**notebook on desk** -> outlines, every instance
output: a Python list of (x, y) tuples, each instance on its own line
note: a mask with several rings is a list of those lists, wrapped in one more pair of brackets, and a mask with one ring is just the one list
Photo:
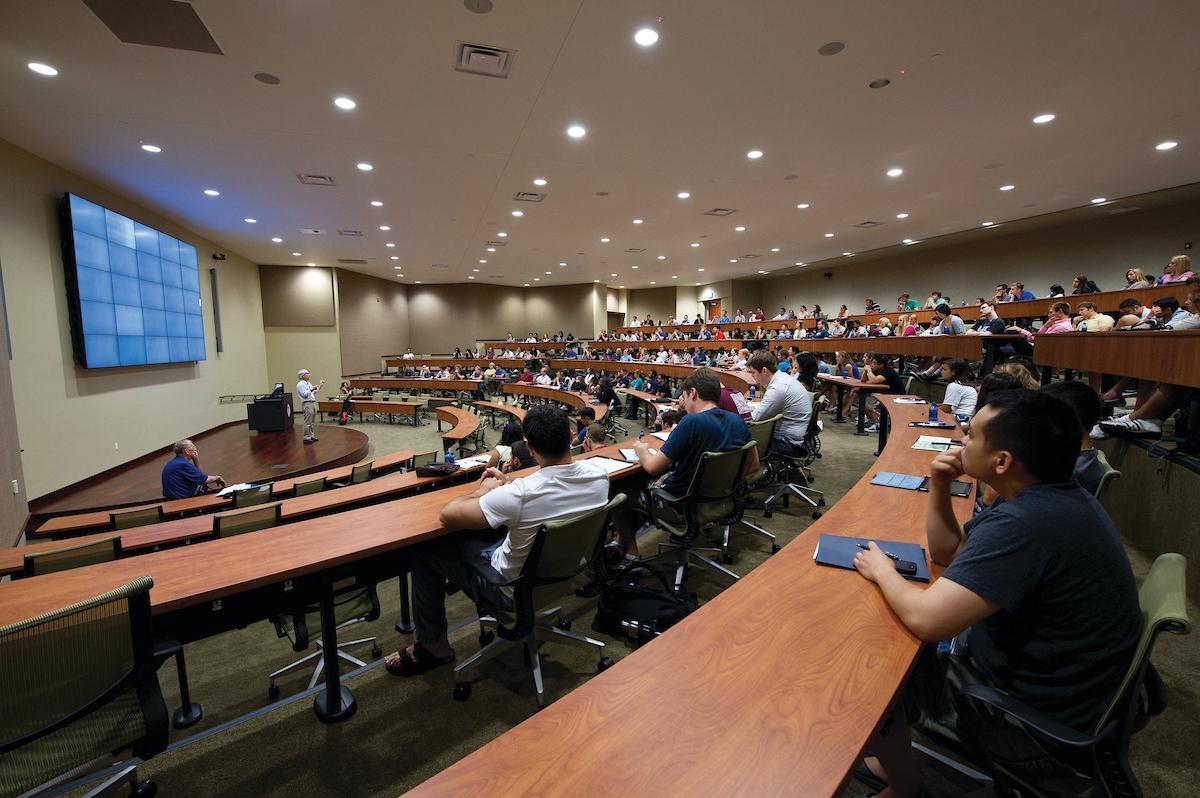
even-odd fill
[[(871, 484), (908, 490), (914, 490), (928, 492), (932, 477), (903, 474), (883, 471), (876, 474), (871, 480)], [(961, 498), (969, 496), (972, 487), (971, 483), (964, 482), (959, 480), (953, 480), (950, 484), (950, 495)]]
[(858, 544), (866, 545), (873, 541), (885, 552), (895, 555), (899, 560), (913, 563), (917, 566), (914, 574), (901, 574), (910, 581), (930, 582), (929, 570), (924, 549), (916, 544), (868, 538), (849, 537), (823, 534), (819, 539), (813, 558), (817, 564), (856, 571), (853, 564), (855, 556), (862, 551)]

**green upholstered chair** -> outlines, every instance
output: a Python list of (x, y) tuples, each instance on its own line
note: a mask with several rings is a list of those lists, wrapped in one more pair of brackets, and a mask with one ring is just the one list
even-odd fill
[(1114, 481), (1121, 478), (1122, 474), (1121, 471), (1111, 466), (1102, 450), (1097, 449), (1097, 455), (1100, 462), (1103, 466), (1105, 470), (1097, 486), (1094, 494), (1097, 499), (1101, 497), (1107, 487)]
[[(736, 581), (740, 577), (704, 553), (720, 554), (728, 563), (730, 527), (741, 520), (745, 500), (746, 482), (742, 475), (746, 459), (756, 446), (753, 438), (740, 448), (724, 452), (706, 452), (702, 454), (687, 491), (682, 495), (673, 495), (661, 486), (651, 486), (648, 509), (652, 524), (670, 533), (670, 540), (659, 545), (659, 557), (666, 551), (673, 551), (676, 556), (675, 591), (681, 590), (686, 579), (689, 562), (693, 561)], [(719, 525), (723, 532), (721, 545), (717, 547), (694, 545), (701, 531)]]
[(811, 487), (813, 476), (810, 466), (820, 455), (820, 439), (821, 427), (818, 414), (829, 404), (825, 395), (809, 392), (812, 408), (812, 413), (801, 451), (792, 457), (773, 452), (771, 456), (771, 469), (777, 476), (777, 487), (773, 495), (766, 498), (763, 505), (764, 517), (769, 518), (773, 515), (775, 502), (781, 500), (784, 507), (788, 506), (789, 498), (794, 496), (813, 508), (812, 518), (820, 518), (821, 513), (817, 508), (825, 506), (824, 493)]
[[(325, 667), (323, 639), (314, 635), (321, 630), (321, 608), (318, 601), (299, 603), (290, 611), (273, 616), (271, 620), (279, 637), (289, 639), (295, 652), (305, 651), (312, 643), (317, 650), (269, 674), (268, 696), (272, 699), (278, 699), (280, 692), (277, 682), (279, 677), (315, 659), (316, 663), (307, 686), (311, 688), (320, 680)], [(356, 576), (351, 576), (334, 583), (332, 587), (335, 626), (338, 630), (357, 623), (376, 620), (380, 617), (381, 607), (374, 581)], [(366, 663), (346, 653), (346, 649), (368, 643), (372, 645), (372, 657), (377, 659), (383, 654), (374, 636), (366, 638), (337, 642), (338, 658), (358, 667), (364, 667)]]
[(164, 517), (161, 505), (125, 511), (110, 512), (110, 526), (113, 531), (117, 531), (162, 522)]
[(437, 461), (438, 451), (433, 451), (414, 455), (411, 461), (411, 468), (414, 470), (422, 466), (431, 464)]
[[(19, 795), (105, 767), (126, 750), (145, 761), (163, 750), (167, 742), (167, 711), (155, 672), (149, 602), (152, 578), (143, 576), (108, 592), (64, 608), (0, 628), (0, 691), (4, 704), (0, 717), (0, 795)], [(154, 784), (137, 780), (136, 768), (129, 765), (101, 786), (115, 788), (128, 783), (137, 795), (153, 795)], [(86, 661), (80, 659), (80, 652), (86, 652)]]
[[(513, 595), (511, 610), (499, 610), (487, 601), (481, 579), (472, 588), (482, 623), (497, 625), (497, 633), (481, 649), (455, 666), (455, 674), (459, 675), (513, 646), (522, 645), (533, 677), (538, 706), (544, 706), (545, 700), (539, 653), (540, 645), (547, 640), (576, 643), (603, 651), (604, 642), (585, 636), (571, 633), (569, 621), (561, 617), (561, 607), (553, 605), (569, 592), (573, 596), (576, 577), (593, 574), (593, 560), (598, 557), (605, 539), (612, 513), (625, 502), (626, 496), (621, 492), (605, 505), (573, 518), (548, 522), (540, 527), (519, 576), (507, 584)], [(457, 700), (464, 701), (470, 697), (471, 683), (459, 680), (453, 694)], [(610, 658), (601, 657), (597, 669), (603, 670), (613, 663)]]
[(26, 554), (24, 558), (24, 575), (28, 577), (51, 573), (118, 559), (121, 555), (121, 539), (119, 535), (113, 535), (93, 542), (67, 546), (52, 550)]
[[(956, 697), (960, 719), (959, 725), (968, 756), (995, 780), (996, 793), (1041, 796), (1053, 794), (1085, 794), (1139, 798), (1143, 794), (1128, 760), (1130, 738), (1166, 707), (1166, 688), (1149, 659), (1159, 633), (1187, 634), (1191, 629), (1186, 606), (1186, 559), (1177, 552), (1160, 555), (1153, 564), (1138, 594), (1144, 624), (1125, 677), (1096, 726), (1083, 733), (1051, 720), (1021, 702), (996, 689), (979, 685), (966, 686)], [(1000, 716), (1023, 728), (1051, 758), (1063, 764), (1065, 775), (1049, 788), (1042, 773), (1034, 779), (1004, 762), (1004, 751), (992, 750), (977, 731), (988, 719)]]
[(237, 491), (232, 494), (234, 508), (241, 508), (263, 504), (270, 502), (273, 496), (273, 485), (269, 482), (268, 484)]
[(323, 492), (327, 486), (327, 477), (321, 477), (319, 478), (303, 482), (296, 482), (293, 486), (293, 492), (294, 496), (303, 496)]
[[(749, 423), (748, 427), (759, 458), (759, 469), (748, 475), (746, 479), (748, 492), (774, 488), (774, 474), (770, 466), (770, 457), (772, 445), (772, 437), (776, 426), (782, 418), (782, 413), (773, 417)], [(780, 549), (776, 536), (759, 526), (743, 519), (738, 522), (770, 541), (772, 554)]]
[(219, 513), (214, 516), (214, 537), (219, 538), (224, 538), (272, 527), (278, 525), (281, 517), (281, 504), (277, 502), (272, 504), (260, 506), (239, 512), (231, 512)]
[(364, 483), (370, 480), (372, 473), (373, 460), (353, 466), (349, 480), (338, 481), (331, 483), (333, 487), (344, 487), (348, 485)]

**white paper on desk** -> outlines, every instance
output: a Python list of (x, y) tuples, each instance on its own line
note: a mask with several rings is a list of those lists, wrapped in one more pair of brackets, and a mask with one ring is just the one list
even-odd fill
[(254, 487), (254, 485), (249, 483), (237, 483), (239, 484), (230, 485), (221, 490), (216, 494), (219, 496), (225, 496), (237, 491), (250, 489)]
[(931, 451), (947, 451), (951, 448), (957, 448), (962, 446), (962, 443), (948, 437), (920, 435), (912, 447), (913, 449)]
[(488, 464), (490, 457), (486, 455), (481, 456), (475, 456), (467, 458), (457, 459), (455, 461), (462, 469), (469, 469), (480, 466), (484, 466)]
[(627, 462), (638, 462), (639, 459), (635, 450), (631, 448), (619, 448), (621, 455)]
[(595, 462), (604, 467), (609, 474), (628, 469), (631, 463), (624, 462), (605, 456), (599, 456), (590, 458), (586, 462)]
[(651, 433), (653, 437), (659, 438), (661, 440), (666, 441), (671, 433), (665, 432), (660, 431)]
[(894, 403), (899, 404), (924, 404), (928, 403), (925, 400), (913, 398), (901, 397), (893, 400)]

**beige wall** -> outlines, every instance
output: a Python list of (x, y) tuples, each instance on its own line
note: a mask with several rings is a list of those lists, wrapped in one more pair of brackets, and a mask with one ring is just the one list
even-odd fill
[(336, 317), (333, 270), (323, 267), (260, 265), (259, 271), (262, 301), (262, 313), (264, 326), (330, 327), (336, 325)]
[[(267, 372), (257, 267), (229, 252), (226, 261), (214, 262), (210, 255), (219, 248), (175, 223), (26, 152), (0, 140), (0, 174), (4, 174), (4, 190), (0, 192), (0, 260), (3, 264), (13, 350), (11, 378), (28, 497), (36, 497), (161, 447), (177, 439), (244, 416), (242, 404), (218, 405), (218, 395), (261, 391)], [(83, 369), (74, 362), (68, 319), (57, 207), (61, 195), (69, 190), (197, 246), (208, 360), (197, 363), (109, 369)], [(225, 352), (216, 353), (208, 268), (217, 267)]]
[(676, 305), (676, 289), (673, 285), (667, 287), (630, 290), (627, 307), (626, 322), (631, 322), (634, 316), (643, 319), (648, 315), (655, 320), (664, 320), (675, 313)]
[(381, 368), (380, 355), (402, 353), (409, 345), (409, 319), (407, 290), (403, 284), (339, 269), (337, 276), (339, 336), (342, 374), (352, 374), (370, 372)]
[[(323, 267), (269, 266), (259, 266), (263, 296), (276, 295), (271, 319), (266, 318), (267, 306), (262, 319), (269, 385), (281, 381), (292, 391), (300, 368), (308, 368), (314, 383), (324, 378), (332, 386), (327, 392), (337, 388), (343, 373), (338, 318), (339, 293), (334, 271)], [(332, 323), (304, 325), (300, 323), (311, 319), (316, 320), (332, 319)], [(284, 302), (278, 302), (278, 297), (287, 297), (294, 303), (290, 311)], [(287, 326), (277, 326), (271, 321), (286, 321)]]
[(1072, 277), (1082, 272), (1107, 291), (1123, 287), (1125, 269), (1137, 265), (1157, 275), (1170, 256), (1183, 252), (1184, 243), (1200, 240), (1200, 203), (1190, 202), (1009, 234), (1002, 227), (990, 232), (987, 238), (925, 250), (920, 244), (888, 257), (830, 268), (817, 264), (799, 275), (764, 281), (761, 297), (771, 313), (780, 305), (819, 304), (828, 313), (845, 303), (852, 312), (862, 312), (864, 299), (871, 296), (886, 310), (894, 309), (896, 297), (905, 290), (922, 302), (935, 288), (950, 296), (956, 306), (965, 299), (971, 305), (977, 296), (992, 297), (996, 283), (1020, 280), (1039, 297), (1047, 296), (1050, 283), (1061, 283), (1070, 294)]
[[(26, 487), (21, 460), (21, 448), (14, 404), (8, 350), (8, 340), (4, 324), (0, 324), (0, 546), (10, 545), (19, 538), (28, 515)], [(7, 314), (6, 299), (0, 304), (0, 313)], [(14, 480), (17, 485), (17, 492), (8, 487)], [(0, 261), (0, 273), (4, 263)]]

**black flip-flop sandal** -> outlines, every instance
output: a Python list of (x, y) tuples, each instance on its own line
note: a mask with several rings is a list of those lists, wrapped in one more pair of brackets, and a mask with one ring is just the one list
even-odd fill
[(386, 670), (394, 675), (406, 677), (418, 675), (443, 665), (453, 662), (455, 658), (453, 653), (443, 657), (438, 657), (430, 653), (419, 641), (413, 644), (413, 656), (409, 655), (407, 648), (401, 649), (399, 653), (399, 663), (395, 665), (389, 663), (385, 663)]

